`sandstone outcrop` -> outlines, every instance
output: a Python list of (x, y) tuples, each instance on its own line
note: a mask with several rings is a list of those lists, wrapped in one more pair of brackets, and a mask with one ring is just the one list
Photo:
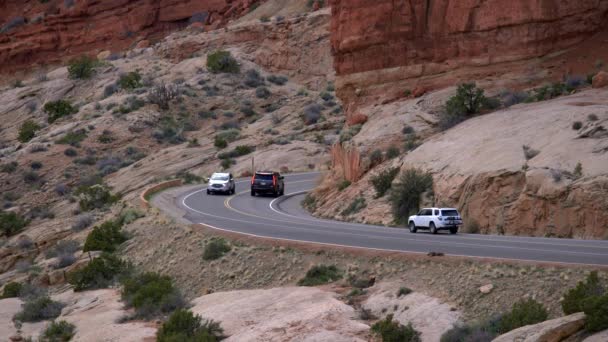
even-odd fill
[(593, 77), (592, 82), (593, 88), (600, 88), (607, 87), (608, 85), (608, 72), (602, 71)]
[(557, 342), (561, 341), (577, 332), (583, 328), (585, 321), (585, 313), (577, 313), (572, 315), (566, 316), (532, 325), (522, 327), (500, 336), (492, 341), (495, 342), (510, 342), (514, 341), (529, 342)]
[[(356, 1), (332, 0), (332, 47), (335, 57), (335, 67), (338, 77), (337, 84), (340, 96), (344, 102), (366, 102), (378, 97), (402, 96), (404, 90), (423, 86), (432, 89), (454, 84), (459, 80), (480, 79), (486, 76), (497, 76), (514, 72), (509, 63), (532, 59), (571, 47), (604, 28), (608, 11), (608, 0), (563, 1), (553, 0), (533, 1), (477, 0), (467, 1), (453, 0), (415, 1), (364, 0)], [(359, 98), (354, 94), (357, 88), (363, 89), (363, 96)], [(450, 74), (458, 69), (468, 69), (458, 75)]]
[(35, 0), (23, 1), (10, 0), (0, 3), (0, 72), (20, 70), (29, 65), (53, 63), (78, 54), (90, 54), (100, 50), (119, 51), (128, 47), (135, 42), (148, 38), (158, 38), (171, 31), (185, 27), (192, 22), (200, 22), (212, 28), (219, 27), (249, 11), (252, 6), (262, 1), (256, 0), (207, 0), (203, 1), (185, 0), (164, 0), (160, 1), (140, 0), (133, 1), (119, 0), (85, 1), (67, 2), (56, 0), (43, 2)]

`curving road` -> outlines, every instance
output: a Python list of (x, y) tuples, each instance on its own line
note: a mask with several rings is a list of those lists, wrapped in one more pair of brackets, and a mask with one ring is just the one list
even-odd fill
[(319, 173), (290, 174), (285, 177), (286, 195), (278, 198), (266, 197), (251, 197), (249, 191), (249, 180), (238, 180), (236, 187), (237, 192), (235, 196), (206, 195), (205, 188), (186, 191), (176, 198), (176, 205), (186, 211), (185, 219), (193, 223), (200, 223), (215, 229), (245, 234), (253, 236), (338, 246), (413, 253), (442, 252), (446, 255), (544, 262), (608, 266), (608, 241), (541, 238), (464, 234), (451, 235), (444, 233), (436, 235), (420, 232), (413, 234), (405, 229), (340, 222), (315, 218), (299, 205), (306, 192), (315, 186)]

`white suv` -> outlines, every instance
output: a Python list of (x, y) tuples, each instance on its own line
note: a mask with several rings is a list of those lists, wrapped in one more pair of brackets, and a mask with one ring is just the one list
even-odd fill
[(415, 234), (418, 229), (429, 229), (432, 234), (436, 234), (440, 230), (448, 230), (452, 234), (457, 234), (459, 225), (462, 225), (462, 219), (457, 209), (453, 208), (424, 208), (419, 211), (417, 215), (413, 215), (408, 218), (408, 226), (410, 231)]
[(214, 173), (209, 180), (206, 192), (208, 195), (218, 193), (231, 194), (235, 194), (235, 182), (232, 173)]

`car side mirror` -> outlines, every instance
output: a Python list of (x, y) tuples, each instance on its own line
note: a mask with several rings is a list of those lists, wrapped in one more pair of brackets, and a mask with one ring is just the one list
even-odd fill
[(280, 176), (279, 178), (280, 180), (284, 180), (284, 176)]

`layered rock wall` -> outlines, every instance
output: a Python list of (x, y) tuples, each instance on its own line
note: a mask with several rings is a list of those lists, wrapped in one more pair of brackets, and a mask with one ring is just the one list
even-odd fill
[(119, 51), (139, 40), (162, 35), (168, 32), (188, 25), (192, 17), (203, 25), (217, 27), (249, 11), (252, 5), (261, 2), (257, 0), (131, 0), (91, 0), (69, 1), (52, 0), (45, 3), (35, 0), (9, 0), (0, 2), (0, 72), (9, 72), (23, 69), (28, 66), (56, 62), (69, 57), (84, 53), (93, 53), (99, 50)]
[[(460, 79), (479, 79), (491, 74), (512, 72), (513, 68), (504, 64), (543, 56), (570, 47), (584, 40), (605, 27), (607, 22), (608, 0), (380, 0), (332, 0), (332, 46), (335, 57), (335, 67), (338, 77), (337, 84), (341, 98), (348, 103), (369, 102), (371, 98), (398, 96), (406, 89), (412, 90), (416, 88), (431, 89), (453, 84)], [(455, 70), (472, 68), (463, 73), (454, 75)], [(500, 63), (501, 68), (492, 68)]]

